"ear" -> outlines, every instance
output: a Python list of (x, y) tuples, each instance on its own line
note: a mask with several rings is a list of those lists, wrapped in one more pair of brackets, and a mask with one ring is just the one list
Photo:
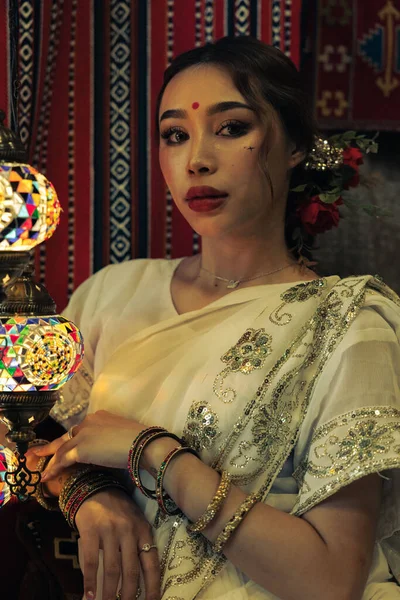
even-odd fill
[(306, 157), (307, 154), (305, 150), (299, 149), (294, 149), (291, 153), (288, 164), (289, 169), (292, 169), (302, 162)]

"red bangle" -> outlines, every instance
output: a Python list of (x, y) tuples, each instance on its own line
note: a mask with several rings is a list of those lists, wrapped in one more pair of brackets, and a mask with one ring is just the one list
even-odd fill
[(144, 450), (147, 445), (158, 438), (165, 437), (169, 437), (181, 443), (180, 438), (160, 427), (150, 427), (143, 431), (137, 436), (132, 444), (128, 457), (128, 471), (132, 479), (140, 491), (147, 497), (151, 499), (156, 499), (156, 495), (155, 490), (151, 490), (143, 485), (140, 475), (140, 461)]

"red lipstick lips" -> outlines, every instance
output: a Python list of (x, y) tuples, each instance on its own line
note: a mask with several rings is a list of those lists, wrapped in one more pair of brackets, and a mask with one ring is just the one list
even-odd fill
[(225, 192), (209, 186), (199, 186), (197, 187), (193, 187), (189, 189), (186, 195), (186, 199), (190, 208), (196, 212), (208, 212), (216, 209), (224, 203), (224, 199), (229, 195)]

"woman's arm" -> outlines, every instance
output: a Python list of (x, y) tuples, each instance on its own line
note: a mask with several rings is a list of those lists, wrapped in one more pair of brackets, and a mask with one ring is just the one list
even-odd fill
[[(286, 513), (262, 503), (256, 504), (230, 539), (224, 549), (224, 553), (231, 562), (251, 579), (283, 600), (359, 600), (362, 596), (371, 562), (381, 495), (381, 481), (378, 475), (371, 475), (349, 485), (318, 505), (300, 518)], [(219, 474), (192, 455), (184, 454), (177, 457), (167, 469), (164, 480), (164, 488), (190, 520), (195, 521), (201, 516), (215, 493), (220, 479)], [(246, 496), (245, 492), (233, 485), (222, 509), (203, 533), (213, 542)], [(154, 475), (165, 456), (177, 443), (165, 437), (150, 444), (145, 452), (145, 468)]]
[[(225, 547), (224, 552), (231, 562), (251, 579), (284, 600), (361, 600), (371, 561), (380, 502), (380, 478), (374, 474), (346, 487), (299, 518), (261, 503), (255, 505)], [(116, 468), (125, 468), (130, 445), (139, 432), (145, 428), (143, 424), (103, 411), (99, 411), (87, 417), (76, 427), (73, 439), (68, 440), (66, 434), (37, 452), (41, 456), (54, 454), (47, 469), (48, 480), (59, 474), (63, 468), (80, 462), (96, 464)], [(176, 457), (165, 472), (164, 485), (166, 490), (190, 520), (195, 521), (202, 515), (216, 492), (220, 478), (218, 473), (190, 454), (183, 454)], [(247, 495), (238, 487), (233, 485), (223, 508), (204, 533), (213, 542)], [(148, 445), (143, 454), (143, 465), (154, 477), (165, 457), (176, 445), (176, 441), (161, 437)]]

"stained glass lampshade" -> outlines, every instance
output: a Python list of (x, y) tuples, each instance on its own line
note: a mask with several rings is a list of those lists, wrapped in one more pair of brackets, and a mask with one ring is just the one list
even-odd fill
[(0, 491), (4, 502), (12, 493), (22, 498), (33, 494), (39, 481), (39, 473), (30, 471), (26, 465), (25, 453), (29, 444), (35, 437), (34, 427), (48, 415), (50, 410), (59, 397), (58, 391), (74, 374), (81, 364), (83, 355), (83, 343), (81, 334), (76, 326), (57, 313), (55, 303), (44, 286), (34, 281), (31, 252), (33, 248), (47, 239), (53, 234), (59, 222), (61, 209), (55, 189), (47, 179), (26, 162), (25, 150), (18, 136), (3, 125), (4, 113), (0, 112), (0, 336), (0, 419), (8, 428), (7, 440), (16, 444), (18, 461), (13, 463), (5, 448), (3, 464), (9, 464)]
[(9, 250), (14, 251), (29, 250), (49, 238), (54, 232), (59, 222), (61, 209), (59, 201), (53, 185), (30, 165), (2, 162), (0, 166), (0, 250)]
[(82, 336), (75, 325), (61, 316), (27, 316), (15, 315), (11, 317), (0, 317), (0, 392), (40, 392), (60, 389), (76, 372), (82, 361), (83, 347)]

